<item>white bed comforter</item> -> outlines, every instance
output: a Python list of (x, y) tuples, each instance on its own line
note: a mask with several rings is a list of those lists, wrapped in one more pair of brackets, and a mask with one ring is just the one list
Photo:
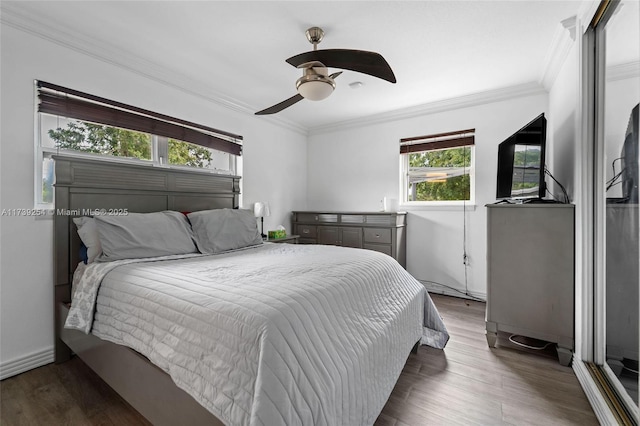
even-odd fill
[(171, 260), (121, 261), (91, 264), (74, 284), (73, 303), (65, 326), (93, 333), (100, 338), (135, 349), (169, 374), (178, 385), (228, 425), (366, 425), (374, 422), (390, 395), (412, 346), (418, 341), (439, 348), (443, 348), (448, 339), (447, 331), (423, 286), (388, 256), (372, 251), (316, 245), (265, 244), (254, 248), (217, 255), (193, 255)]

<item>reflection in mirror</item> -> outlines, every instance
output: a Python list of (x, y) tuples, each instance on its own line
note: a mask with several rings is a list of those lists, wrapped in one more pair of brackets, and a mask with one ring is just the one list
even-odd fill
[(607, 363), (632, 400), (638, 404), (638, 358), (639, 345), (638, 334), (639, 314), (639, 259), (638, 162), (638, 104), (640, 100), (640, 79), (638, 73), (640, 56), (639, 5), (638, 1), (621, 1), (605, 28), (605, 43), (606, 61), (605, 68), (604, 143), (606, 175), (606, 200), (602, 200), (605, 204), (606, 219), (604, 223), (606, 239), (605, 259), (606, 271), (605, 277), (606, 317), (606, 355)]
[(541, 147), (538, 145), (524, 145), (516, 144), (514, 151), (512, 187), (511, 194), (520, 197), (538, 197), (539, 189), (541, 162)]

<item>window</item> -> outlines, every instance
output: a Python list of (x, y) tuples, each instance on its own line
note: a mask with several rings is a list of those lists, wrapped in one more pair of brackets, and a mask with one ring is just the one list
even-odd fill
[(242, 137), (207, 127), (58, 86), (38, 81), (37, 86), (38, 107), (37, 112), (38, 130), (36, 140), (37, 146), (35, 199), (37, 207), (51, 208), (54, 201), (53, 181), (54, 177), (54, 163), (51, 157), (55, 154), (95, 156), (113, 161), (136, 162), (153, 166), (188, 167), (219, 174), (238, 174)]
[(418, 205), (473, 202), (474, 198), (474, 178), (473, 174), (474, 134), (475, 129), (401, 139), (400, 144), (401, 178), (401, 199), (403, 204)]

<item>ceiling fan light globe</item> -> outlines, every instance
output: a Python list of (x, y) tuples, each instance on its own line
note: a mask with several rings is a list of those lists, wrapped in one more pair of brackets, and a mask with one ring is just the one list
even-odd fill
[(332, 85), (326, 82), (322, 81), (308, 81), (301, 84), (298, 88), (298, 92), (306, 99), (314, 101), (317, 101), (325, 99), (330, 96), (334, 89)]
[(299, 79), (296, 84), (298, 93), (306, 99), (314, 101), (317, 101), (325, 99), (332, 93), (335, 88), (335, 83), (330, 78), (325, 78), (317, 79), (319, 78), (310, 79), (305, 76)]

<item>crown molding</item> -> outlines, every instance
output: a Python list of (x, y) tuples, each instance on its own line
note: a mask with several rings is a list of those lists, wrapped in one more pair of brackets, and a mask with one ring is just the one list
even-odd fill
[[(212, 90), (206, 83), (192, 79), (181, 73), (171, 71), (154, 62), (143, 59), (126, 51), (120, 47), (114, 46), (97, 40), (85, 34), (74, 33), (51, 25), (45, 20), (33, 15), (25, 15), (18, 5), (13, 2), (0, 2), (0, 22), (3, 24), (74, 51), (147, 78), (161, 84), (237, 112), (253, 116), (255, 108), (222, 93)], [(306, 136), (308, 132), (307, 128), (289, 120), (275, 116), (261, 118), (267, 122)]]
[(573, 16), (560, 22), (554, 34), (550, 47), (547, 51), (544, 61), (544, 67), (539, 82), (548, 92), (551, 89), (576, 39), (576, 31), (577, 17)]
[(382, 113), (369, 116), (311, 128), (309, 134), (314, 135), (333, 132), (358, 127), (396, 121), (458, 109), (470, 107), (522, 97), (549, 93), (537, 81), (524, 84), (506, 87), (448, 99)]
[(628, 63), (619, 64), (607, 67), (605, 73), (607, 81), (614, 81), (640, 77), (640, 61), (636, 61)]

